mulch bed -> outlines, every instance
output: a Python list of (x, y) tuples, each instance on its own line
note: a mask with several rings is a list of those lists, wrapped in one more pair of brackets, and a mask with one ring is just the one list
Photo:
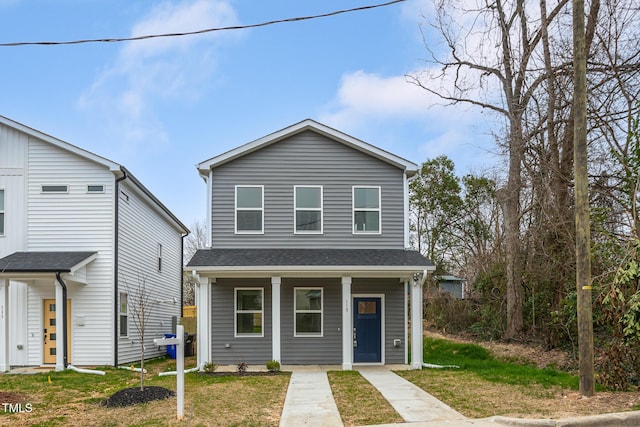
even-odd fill
[(0, 405), (5, 404), (12, 404), (23, 403), (28, 401), (28, 397), (22, 394), (11, 392), (6, 392), (0, 391)]
[(175, 396), (174, 392), (163, 387), (153, 386), (146, 386), (143, 391), (138, 387), (124, 389), (117, 392), (101, 404), (107, 407), (123, 407), (153, 401), (166, 399)]

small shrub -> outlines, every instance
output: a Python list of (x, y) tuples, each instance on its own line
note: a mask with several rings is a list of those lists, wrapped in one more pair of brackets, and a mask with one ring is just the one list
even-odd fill
[(245, 362), (239, 362), (237, 366), (237, 371), (239, 374), (243, 374), (247, 372), (248, 366)]
[(218, 366), (216, 363), (212, 362), (206, 362), (208, 363), (204, 364), (203, 369), (205, 372), (211, 373), (215, 372), (218, 367)]
[(266, 367), (269, 372), (274, 373), (279, 372), (281, 367), (280, 364), (277, 360), (270, 360), (266, 362)]

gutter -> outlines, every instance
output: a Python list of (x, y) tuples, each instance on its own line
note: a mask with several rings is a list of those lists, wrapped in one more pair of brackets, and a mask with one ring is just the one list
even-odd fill
[(118, 287), (119, 279), (119, 206), (120, 182), (128, 178), (127, 169), (121, 168), (123, 175), (115, 180), (114, 223), (114, 303), (114, 366), (118, 366), (118, 343), (119, 335), (118, 331), (119, 317), (119, 304), (118, 300), (119, 296), (119, 289)]
[(65, 370), (68, 365), (68, 346), (67, 348), (68, 339), (67, 332), (71, 329), (68, 328), (67, 307), (67, 285), (61, 277), (61, 272), (57, 271), (55, 275), (58, 282), (62, 288), (62, 325), (64, 329), (63, 340), (63, 365)]

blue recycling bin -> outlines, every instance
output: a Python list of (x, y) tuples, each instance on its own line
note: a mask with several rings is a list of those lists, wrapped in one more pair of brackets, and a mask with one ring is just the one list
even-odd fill
[[(167, 353), (171, 359), (176, 359), (176, 346), (177, 345), (173, 344), (171, 345), (167, 345)], [(176, 338), (176, 334), (164, 334), (164, 338), (168, 339), (171, 338)]]

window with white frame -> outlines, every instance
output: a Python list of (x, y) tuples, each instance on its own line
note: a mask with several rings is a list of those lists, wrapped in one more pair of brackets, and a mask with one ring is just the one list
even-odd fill
[(308, 288), (296, 287), (294, 290), (294, 337), (315, 336), (323, 336), (323, 288)]
[(367, 187), (363, 186), (359, 187), (354, 186), (352, 198), (353, 202), (353, 233), (368, 233), (379, 234), (381, 231), (381, 212), (380, 187)]
[(5, 190), (1, 189), (0, 190), (0, 236), (3, 236), (5, 233)]
[(264, 313), (263, 309), (264, 303), (264, 295), (263, 288), (235, 288), (235, 337), (260, 337), (264, 336), (263, 323), (264, 325)]
[(263, 232), (264, 219), (263, 210), (264, 201), (263, 194), (264, 186), (236, 186), (235, 190), (236, 224), (236, 233), (259, 234)]
[(41, 192), (44, 193), (68, 193), (68, 186), (66, 185), (42, 185), (41, 188)]
[(294, 186), (295, 212), (295, 233), (321, 234), (323, 230), (323, 190), (322, 186)]
[(123, 292), (119, 293), (119, 336), (124, 337), (128, 337), (128, 294)]

